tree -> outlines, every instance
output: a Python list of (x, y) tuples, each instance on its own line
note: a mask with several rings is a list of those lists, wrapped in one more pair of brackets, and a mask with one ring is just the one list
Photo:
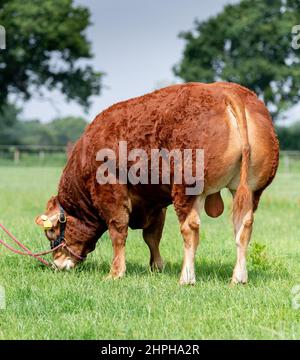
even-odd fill
[(0, 24), (6, 28), (6, 50), (0, 50), (0, 110), (4, 108), (10, 94), (19, 94), (26, 100), (38, 92), (44, 85), (48, 90), (58, 89), (65, 95), (68, 100), (74, 100), (83, 106), (87, 107), (89, 103), (88, 99), (92, 95), (99, 93), (101, 85), (101, 73), (94, 71), (92, 67), (88, 65), (83, 66), (81, 60), (92, 59), (91, 46), (86, 38), (85, 31), (90, 24), (90, 14), (88, 8), (73, 5), (73, 0), (35, 0), (30, 2), (22, 0), (0, 0)]
[(222, 12), (206, 21), (200, 22), (196, 21), (194, 30), (181, 33), (180, 37), (184, 39), (186, 44), (181, 62), (174, 67), (175, 74), (186, 81), (197, 81), (210, 82), (220, 80), (237, 82), (251, 89), (263, 98), (270, 110), (275, 116), (292, 105), (297, 103), (300, 98), (300, 50), (292, 48), (292, 28), (299, 23), (300, 4), (299, 0), (243, 0), (235, 5), (227, 5)]
[(84, 130), (88, 123), (84, 119), (80, 117), (74, 117), (70, 116), (64, 118), (56, 119), (46, 125), (48, 129), (52, 135), (53, 139), (53, 145), (65, 145), (69, 142), (73, 143), (77, 141), (84, 131)]
[(88, 123), (86, 120), (80, 117), (73, 117), (71, 116), (62, 118), (58, 118), (48, 123), (42, 123), (38, 120), (22, 120), (20, 116), (21, 110), (14, 105), (10, 104), (6, 104), (3, 108), (0, 114), (0, 145), (52, 145), (65, 146), (69, 143), (74, 144), (82, 134)]
[(16, 127), (18, 126), (19, 120), (20, 109), (11, 104), (5, 104), (2, 109), (0, 113), (0, 144), (5, 144), (3, 145), (12, 144), (17, 144), (18, 142), (18, 136), (16, 133)]
[(15, 134), (18, 141), (16, 144), (31, 145), (55, 145), (55, 138), (53, 133), (46, 124), (41, 123), (39, 120), (32, 120), (30, 121), (20, 121), (15, 128)]
[(300, 150), (300, 121), (299, 121), (288, 127), (277, 127), (276, 131), (278, 136), (279, 141), (281, 150)]

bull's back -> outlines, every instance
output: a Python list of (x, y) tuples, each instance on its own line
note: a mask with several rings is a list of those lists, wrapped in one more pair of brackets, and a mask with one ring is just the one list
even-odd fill
[[(226, 103), (226, 92), (233, 92), (241, 97), (245, 105), (251, 150), (251, 185), (256, 188), (265, 186), (275, 174), (278, 160), (278, 145), (271, 120), (265, 107), (253, 92), (239, 85), (230, 83), (215, 83), (211, 84), (193, 83), (174, 85), (137, 98), (116, 104), (101, 113), (89, 127), (88, 132), (93, 144), (93, 149), (97, 151), (102, 148), (110, 148), (118, 152), (118, 141), (126, 141), (128, 150), (139, 148), (144, 149), (150, 157), (152, 149), (204, 149), (205, 189), (207, 194), (215, 192), (229, 184), (234, 188), (239, 180), (239, 172), (241, 156), (241, 141), (239, 132)], [(164, 196), (165, 190), (164, 188), (161, 195)]]

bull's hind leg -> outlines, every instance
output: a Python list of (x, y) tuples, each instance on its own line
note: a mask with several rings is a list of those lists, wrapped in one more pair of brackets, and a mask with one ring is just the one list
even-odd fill
[(196, 281), (195, 272), (195, 257), (197, 248), (199, 243), (200, 219), (200, 211), (204, 208), (205, 196), (203, 195), (198, 195), (195, 199), (191, 208), (187, 215), (183, 219), (180, 215), (180, 206), (175, 200), (174, 205), (178, 215), (179, 215), (181, 227), (180, 228), (184, 241), (184, 257), (182, 269), (179, 283), (182, 285), (190, 284), (194, 285)]
[(248, 245), (250, 241), (252, 231), (253, 219), (253, 196), (252, 192), (248, 188), (243, 194), (243, 188), (240, 194), (231, 191), (234, 197), (233, 216), (234, 231), (235, 235), (235, 240), (237, 248), (237, 257), (236, 264), (234, 269), (231, 283), (234, 284), (242, 283), (243, 284), (247, 283), (248, 277), (247, 273), (246, 260), (247, 251)]
[(143, 230), (143, 236), (144, 240), (148, 246), (150, 251), (150, 266), (152, 271), (156, 270), (163, 271), (163, 261), (160, 254), (159, 249), (159, 245), (161, 238), (165, 220), (166, 210), (164, 207), (154, 218), (151, 224), (147, 228)]

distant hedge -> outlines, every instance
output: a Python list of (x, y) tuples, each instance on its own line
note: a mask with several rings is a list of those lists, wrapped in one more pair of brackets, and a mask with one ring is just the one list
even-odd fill
[(300, 152), (300, 122), (298, 122), (293, 125), (289, 127), (277, 127), (276, 130), (280, 144), (281, 151), (282, 150), (299, 150)]
[(0, 113), (0, 145), (39, 145), (66, 146), (69, 142), (73, 143), (80, 137), (88, 123), (81, 117), (75, 117), (71, 116), (55, 119), (52, 121), (47, 123), (43, 123), (38, 120), (34, 120), (26, 121), (21, 118), (21, 110), (12, 104), (9, 104), (4, 107)]

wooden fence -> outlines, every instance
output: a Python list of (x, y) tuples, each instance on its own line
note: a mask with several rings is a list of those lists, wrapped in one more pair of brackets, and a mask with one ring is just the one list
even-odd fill
[(283, 171), (287, 173), (291, 172), (295, 169), (300, 170), (300, 151), (281, 151), (280, 154), (280, 166), (282, 170)]
[(69, 150), (69, 146), (54, 146), (32, 145), (0, 145), (0, 163), (14, 163), (15, 165), (20, 164), (31, 161), (32, 163), (36, 162), (41, 163), (47, 162), (49, 157), (56, 157), (61, 159), (66, 159), (68, 155)]

